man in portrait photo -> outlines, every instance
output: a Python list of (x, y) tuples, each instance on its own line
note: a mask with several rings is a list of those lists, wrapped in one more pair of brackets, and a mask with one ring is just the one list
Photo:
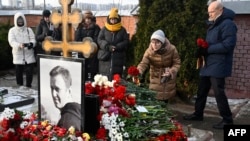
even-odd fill
[(57, 124), (59, 127), (63, 127), (67, 129), (69, 129), (72, 125), (76, 130), (81, 131), (81, 105), (78, 103), (74, 102), (71, 92), (72, 79), (71, 76), (70, 72), (68, 70), (61, 66), (55, 66), (50, 72), (50, 85), (52, 98), (56, 108), (58, 108), (60, 111), (61, 116), (60, 119)]
[(83, 83), (82, 77), (83, 72), (82, 67), (84, 63), (80, 60), (73, 60), (64, 59), (56, 57), (39, 57), (39, 65), (40, 69), (39, 74), (39, 92), (40, 118), (43, 120), (48, 120), (52, 124), (68, 129), (72, 126), (77, 130), (82, 130), (84, 118), (84, 106), (83, 94), (83, 87), (82, 83)]

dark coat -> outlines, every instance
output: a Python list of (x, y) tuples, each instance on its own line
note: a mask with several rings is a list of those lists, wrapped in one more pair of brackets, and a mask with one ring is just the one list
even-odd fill
[(97, 24), (93, 23), (91, 24), (89, 25), (91, 26), (88, 26), (84, 25), (84, 24), (78, 27), (75, 33), (75, 41), (82, 41), (83, 39), (83, 38), (87, 37), (91, 37), (96, 44), (97, 42), (98, 35), (100, 31), (100, 27)]
[(36, 38), (37, 44), (36, 53), (39, 54), (45, 54), (45, 52), (43, 48), (42, 47), (42, 43), (44, 40), (46, 36), (49, 32), (49, 27), (45, 21), (46, 20), (42, 19), (41, 20), (39, 24), (36, 28)]
[(204, 67), (200, 69), (200, 75), (203, 76), (210, 76), (220, 78), (231, 76), (232, 70), (233, 52), (236, 45), (237, 35), (237, 29), (236, 25), (233, 21), (235, 14), (232, 10), (225, 8), (224, 7), (222, 15), (216, 19), (216, 21), (212, 23), (209, 23), (209, 26), (207, 31), (206, 42), (207, 40), (209, 46), (207, 52), (208, 50), (208, 55), (205, 56), (205, 63), (206, 63)]
[(82, 120), (81, 111), (81, 105), (77, 103), (67, 103), (61, 110), (61, 116), (60, 120), (59, 120), (57, 125), (60, 127), (64, 127), (64, 128), (68, 129), (72, 126), (78, 131), (82, 131), (83, 124)]
[[(106, 27), (103, 27), (100, 32), (98, 37), (98, 41), (99, 49), (102, 50), (110, 51), (111, 52), (111, 56), (107, 61), (103, 61), (99, 60), (99, 72), (100, 74), (108, 76), (111, 81), (113, 74), (118, 74), (121, 76), (122, 76), (123, 70), (123, 68), (125, 65), (126, 50), (128, 46), (129, 42), (129, 37), (127, 32), (125, 28), (123, 27), (121, 27), (121, 29), (115, 32), (113, 32), (109, 31)], [(116, 47), (115, 51), (113, 53), (112, 50), (110, 48), (111, 45)]]
[[(93, 23), (89, 26), (83, 25), (78, 27), (78, 28), (75, 33), (75, 41), (84, 41), (82, 40), (86, 37), (91, 37), (93, 41), (97, 44), (97, 40), (99, 32), (100, 32), (100, 28), (97, 24)], [(88, 73), (92, 74), (91, 75), (91, 80), (92, 82), (94, 77), (98, 72), (98, 63), (97, 54), (94, 54), (94, 55), (87, 59), (85, 59), (85, 80), (89, 79), (88, 78)], [(82, 53), (78, 53), (78, 57), (80, 58), (84, 58), (83, 57)]]

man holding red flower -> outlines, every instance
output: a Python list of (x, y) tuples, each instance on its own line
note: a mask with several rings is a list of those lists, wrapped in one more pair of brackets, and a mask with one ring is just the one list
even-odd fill
[(195, 104), (195, 112), (192, 114), (184, 116), (184, 120), (191, 120), (202, 121), (203, 119), (204, 110), (208, 93), (212, 86), (220, 115), (223, 119), (217, 124), (213, 125), (213, 128), (219, 129), (223, 129), (224, 125), (233, 124), (233, 119), (231, 110), (228, 103), (227, 97), (225, 93), (225, 78), (231, 76), (232, 70), (233, 51), (236, 45), (237, 36), (237, 27), (233, 21), (235, 14), (232, 10), (223, 7), (222, 3), (218, 1), (214, 1), (209, 4), (208, 9), (209, 18), (208, 21), (208, 28), (207, 33), (206, 40), (208, 44), (208, 48), (204, 48), (200, 49), (204, 52), (200, 52), (204, 57), (206, 62), (204, 66), (200, 68), (200, 80), (197, 94), (197, 98)]

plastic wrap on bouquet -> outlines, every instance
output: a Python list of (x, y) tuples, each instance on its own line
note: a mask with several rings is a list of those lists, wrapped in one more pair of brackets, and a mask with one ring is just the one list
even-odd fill
[(196, 69), (199, 69), (205, 66), (205, 61), (204, 56), (200, 56), (202, 57), (197, 58)]

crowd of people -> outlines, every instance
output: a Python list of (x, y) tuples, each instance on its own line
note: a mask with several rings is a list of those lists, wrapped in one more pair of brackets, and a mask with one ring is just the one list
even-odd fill
[[(206, 37), (206, 42), (208, 42), (208, 48), (198, 49), (198, 56), (204, 56), (205, 60), (205, 64), (200, 70), (200, 79), (194, 113), (183, 117), (186, 120), (203, 120), (203, 114), (208, 93), (211, 87), (214, 91), (215, 96), (222, 121), (212, 127), (222, 129), (225, 124), (233, 124), (232, 114), (228, 104), (225, 92), (225, 78), (231, 76), (232, 68), (233, 52), (236, 45), (236, 38), (237, 28), (233, 21), (235, 13), (231, 10), (223, 6), (221, 2), (214, 0), (210, 1), (208, 8), (208, 27)], [(126, 30), (122, 25), (120, 16), (117, 8), (112, 8), (108, 16), (104, 27), (100, 28), (96, 23), (96, 18), (91, 11), (86, 11), (83, 15), (83, 20), (79, 25), (75, 31), (75, 41), (80, 41), (89, 36), (98, 46), (98, 51), (92, 58), (85, 58), (86, 62), (85, 69), (85, 78), (91, 77), (92, 81), (96, 73), (108, 76), (109, 80), (112, 80), (112, 75), (117, 74), (122, 75), (124, 69), (126, 52), (129, 42), (129, 36)], [(157, 92), (156, 99), (167, 102), (171, 98), (175, 96), (176, 92), (176, 78), (181, 65), (181, 61), (176, 47), (168, 39), (162, 29), (157, 29), (152, 34), (150, 38), (150, 42), (148, 47), (145, 51), (142, 60), (138, 63), (137, 68), (141, 75), (149, 68), (150, 80), (149, 89), (153, 90)], [(13, 58), (13, 62), (16, 66), (16, 79), (18, 85), (23, 85), (22, 73), (26, 67), (26, 86), (31, 87), (34, 63), (36, 63), (35, 54), (46, 54), (41, 45), (46, 36), (51, 36), (55, 40), (62, 40), (60, 28), (54, 28), (49, 19), (51, 14), (49, 10), (44, 10), (42, 19), (36, 30), (36, 35), (26, 24), (25, 16), (20, 13), (15, 14), (14, 18), (15, 26), (10, 29), (8, 39), (12, 48)], [(52, 55), (61, 55), (61, 52), (51, 52)], [(82, 54), (78, 52), (78, 58), (84, 58)]]

